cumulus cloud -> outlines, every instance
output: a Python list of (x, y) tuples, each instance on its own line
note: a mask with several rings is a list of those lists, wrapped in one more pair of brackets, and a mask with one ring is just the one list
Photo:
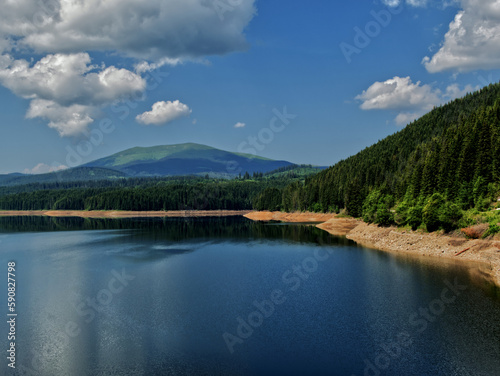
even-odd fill
[(461, 0), (462, 9), (450, 24), (441, 47), (432, 57), (424, 57), (423, 63), (429, 72), (434, 73), (448, 70), (467, 71), (479, 69), (495, 69), (500, 68), (500, 0)]
[(234, 128), (243, 128), (247, 125), (246, 124), (241, 122), (237, 122), (234, 126)]
[(256, 13), (255, 0), (240, 0), (233, 5), (229, 2), (217, 0), (117, 0), (95, 1), (37, 0), (5, 1), (0, 16), (0, 34), (16, 36), (18, 47), (27, 47), (41, 53), (73, 53), (83, 51), (116, 51), (124, 55), (149, 60), (158, 60), (162, 58), (195, 58), (213, 54), (222, 54), (245, 49), (247, 45), (243, 32)]
[(152, 110), (143, 113), (139, 115), (137, 115), (136, 120), (140, 123), (147, 125), (153, 124), (154, 125), (161, 125), (166, 124), (175, 120), (181, 117), (188, 116), (191, 114), (192, 110), (186, 105), (182, 103), (178, 100), (174, 101), (163, 101), (157, 102), (152, 106)]
[(9, 56), (2, 66), (0, 61), (0, 82), (16, 94), (29, 99), (36, 98), (54, 101), (62, 105), (80, 104), (85, 105), (95, 105), (112, 102), (118, 99), (125, 99), (142, 92), (146, 86), (146, 81), (138, 75), (125, 69), (119, 69), (113, 66), (105, 68), (92, 65), (89, 53), (47, 55), (32, 66), (25, 60), (15, 60)]
[(8, 54), (0, 56), (0, 83), (17, 95), (31, 100), (30, 107), (27, 114), (28, 118), (43, 118), (49, 120), (49, 126), (57, 130), (61, 136), (73, 136), (85, 131), (88, 125), (93, 122), (93, 115), (100, 107), (117, 101), (134, 98), (141, 96), (146, 87), (146, 82), (141, 76), (125, 69), (119, 69), (113, 66), (108, 67), (92, 65), (89, 53), (61, 54), (48, 55), (32, 65), (27, 60), (16, 60)]
[(432, 109), (433, 106), (440, 103), (439, 94), (441, 92), (432, 89), (431, 85), (422, 85), (421, 82), (413, 83), (410, 77), (399, 77), (397, 76), (384, 82), (376, 82), (361, 94), (355, 98), (363, 102), (361, 108), (365, 110), (382, 109), (402, 110), (418, 108), (423, 109)]
[(68, 167), (64, 165), (56, 165), (50, 166), (44, 163), (40, 163), (31, 169), (24, 169), (23, 173), (26, 174), (41, 174), (59, 171), (63, 170), (68, 169)]
[[(185, 61), (203, 61), (203, 56), (224, 54), (247, 49), (247, 44), (244, 31), (256, 13), (255, 0), (222, 1), (218, 0), (106, 0), (88, 1), (48, 0), (3, 1), (0, 16), (0, 83), (16, 94), (31, 101), (27, 117), (47, 119), (50, 127), (56, 129), (61, 136), (71, 136), (85, 131), (92, 122), (98, 109), (118, 101), (142, 98), (146, 85), (141, 75), (167, 65), (174, 66)], [(135, 72), (111, 66), (92, 65), (89, 53), (97, 51), (108, 52), (136, 59)], [(46, 56), (35, 62), (19, 59), (16, 54), (33, 52)]]
[(29, 119), (40, 118), (49, 120), (48, 127), (55, 129), (62, 137), (69, 136), (77, 136), (86, 132), (89, 126), (93, 121), (93, 113), (96, 112), (96, 108), (92, 106), (73, 105), (67, 106), (62, 106), (55, 102), (50, 100), (34, 99), (30, 104), (29, 110), (25, 116)]
[(456, 84), (448, 86), (445, 93), (438, 89), (426, 84), (422, 84), (420, 81), (413, 83), (410, 77), (395, 77), (383, 82), (376, 82), (355, 98), (362, 102), (360, 108), (364, 110), (393, 110), (399, 112), (394, 121), (399, 125), (403, 125), (418, 118), (438, 105), (450, 100), (455, 99), (473, 91), (479, 89), (469, 85), (462, 89)]

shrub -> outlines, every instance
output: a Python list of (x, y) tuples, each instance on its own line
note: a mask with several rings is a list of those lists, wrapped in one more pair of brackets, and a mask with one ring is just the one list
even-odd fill
[(317, 202), (318, 203), (314, 203), (312, 207), (312, 211), (315, 212), (323, 212), (323, 209), (322, 204)]
[(442, 195), (438, 193), (434, 193), (431, 197), (427, 199), (426, 204), (423, 209), (422, 216), (423, 221), (426, 226), (428, 231), (431, 232), (436, 231), (441, 226), (440, 215), (441, 210), (445, 203), (445, 199)]
[(417, 205), (409, 208), (407, 217), (406, 222), (413, 230), (416, 230), (422, 223), (423, 208), (421, 205)]
[(478, 229), (473, 226), (469, 227), (461, 229), (461, 232), (464, 233), (467, 238), (472, 239), (478, 239), (481, 237), (481, 233)]
[(398, 225), (404, 225), (408, 224), (408, 221), (409, 211), (412, 206), (411, 202), (405, 195), (405, 198), (396, 206), (395, 211), (395, 220)]
[(363, 203), (362, 212), (363, 220), (368, 223), (376, 222), (377, 209), (379, 202), (382, 197), (380, 190), (372, 190), (365, 199)]
[(394, 216), (393, 214), (385, 204), (380, 204), (377, 209), (375, 223), (380, 225), (383, 226), (389, 226), (393, 224), (394, 222)]
[(447, 202), (440, 208), (439, 217), (440, 226), (447, 231), (457, 228), (459, 222), (463, 216), (463, 212), (457, 204), (449, 202)]
[(482, 238), (486, 238), (487, 237), (495, 234), (500, 232), (500, 226), (499, 226), (496, 224), (490, 224), (488, 230), (483, 234)]
[(339, 213), (339, 209), (338, 206), (330, 205), (328, 208), (328, 212), (333, 213), (337, 213), (337, 214)]
[(477, 230), (472, 227), (469, 227), (461, 229), (461, 231), (467, 238), (472, 239), (478, 239), (482, 236), (481, 235)]
[(472, 210), (469, 210), (464, 212), (462, 217), (458, 222), (458, 224), (457, 224), (459, 228), (464, 228), (472, 226), (476, 224), (477, 224), (477, 220), (475, 217), (475, 215)]

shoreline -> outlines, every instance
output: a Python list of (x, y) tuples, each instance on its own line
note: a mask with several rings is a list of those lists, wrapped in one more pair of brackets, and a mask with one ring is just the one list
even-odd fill
[(250, 211), (211, 210), (201, 211), (197, 210), (175, 211), (90, 211), (68, 210), (48, 210), (46, 211), (0, 211), (0, 217), (13, 216), (36, 216), (59, 217), (70, 217), (93, 218), (113, 218), (117, 219), (124, 218), (141, 218), (182, 217), (213, 217), (236, 216), (247, 215)]
[(482, 239), (470, 240), (463, 237), (453, 236), (434, 233), (423, 233), (400, 229), (394, 226), (388, 227), (380, 227), (352, 218), (339, 218), (336, 214), (308, 213), (256, 212), (251, 212), (244, 217), (257, 221), (280, 220), (284, 222), (307, 222), (307, 218), (311, 218), (310, 222), (318, 222), (324, 220), (317, 227), (335, 236), (344, 236), (362, 246), (380, 251), (393, 253), (398, 256), (417, 258), (423, 261), (441, 265), (460, 264), (468, 267), (473, 276), (485, 280), (490, 281), (500, 289), (500, 241), (497, 237), (491, 240)]

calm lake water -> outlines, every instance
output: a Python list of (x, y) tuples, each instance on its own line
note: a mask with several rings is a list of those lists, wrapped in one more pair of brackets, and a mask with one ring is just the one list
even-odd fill
[(333, 237), (311, 226), (297, 225), (259, 224), (242, 218), (93, 220), (85, 219), (21, 217), (0, 219), (0, 250), (2, 289), (0, 307), (5, 317), (0, 328), (2, 351), (7, 352), (7, 303), (6, 274), (8, 261), (16, 261), (17, 300), (16, 345), (16, 371), (9, 369), (4, 355), (0, 369), (2, 374), (62, 376), (97, 375), (456, 375), (500, 375), (500, 301), (498, 290), (472, 278), (467, 270), (456, 265), (438, 266), (359, 247), (344, 238)]

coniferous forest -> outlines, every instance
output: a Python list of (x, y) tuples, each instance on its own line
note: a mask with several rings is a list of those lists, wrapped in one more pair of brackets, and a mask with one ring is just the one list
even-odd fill
[[(0, 210), (122, 210), (145, 211), (180, 210), (252, 210), (252, 202), (260, 192), (271, 187), (275, 189), (283, 188), (290, 183), (313, 173), (310, 168), (305, 168), (300, 167), (289, 171), (284, 175), (281, 169), (272, 174), (254, 173), (252, 176), (246, 172), (242, 177), (233, 180), (193, 177), (149, 178), (131, 178), (112, 181), (108, 180), (33, 184), (14, 186), (0, 187)], [(306, 175), (301, 175), (304, 170)]]
[(488, 210), (499, 196), (500, 186), (500, 84), (494, 84), (435, 109), (396, 133), (367, 148), (355, 155), (301, 182), (294, 182), (280, 191), (281, 199), (278, 191), (269, 189), (262, 192), (255, 201), (257, 209), (278, 209), (286, 211), (301, 211), (305, 210), (338, 212), (344, 208), (349, 215), (383, 225), (395, 224), (408, 225), (415, 229), (424, 225), (430, 232), (439, 228), (447, 230), (473, 223), (471, 213)]

